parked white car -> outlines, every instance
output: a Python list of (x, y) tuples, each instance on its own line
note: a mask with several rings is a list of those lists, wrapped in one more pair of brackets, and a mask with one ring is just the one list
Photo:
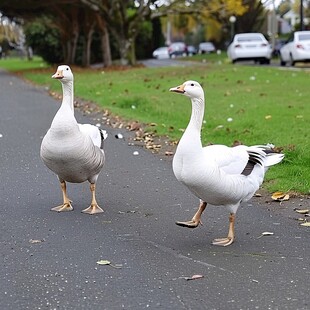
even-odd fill
[(227, 52), (228, 56), (231, 60), (234, 63), (238, 61), (249, 60), (253, 60), (262, 64), (269, 64), (272, 56), (272, 49), (269, 43), (264, 36), (260, 33), (241, 33), (235, 35), (232, 42), (228, 47)]
[(199, 45), (199, 46), (198, 50), (199, 54), (210, 53), (215, 52), (216, 49), (215, 48), (214, 44), (211, 42), (201, 42)]
[(156, 49), (155, 49), (152, 54), (154, 58), (160, 59), (165, 58), (169, 58), (168, 47), (160, 47)]
[(280, 50), (280, 62), (281, 66), (285, 66), (287, 63), (293, 67), (297, 62), (310, 62), (310, 31), (295, 31), (292, 35), (287, 42)]

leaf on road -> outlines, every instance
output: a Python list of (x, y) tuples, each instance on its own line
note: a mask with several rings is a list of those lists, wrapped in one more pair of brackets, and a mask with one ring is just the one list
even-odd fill
[(310, 227), (310, 222), (305, 222), (300, 224), (301, 226)]
[(309, 209), (296, 209), (298, 208), (294, 209), (294, 211), (300, 214), (308, 214), (310, 211)]
[(282, 192), (276, 192), (272, 194), (271, 198), (276, 201), (285, 201), (289, 200), (290, 197), (289, 194), (286, 194)]
[(272, 232), (264, 232), (257, 238), (260, 238), (264, 236), (268, 236), (273, 235), (275, 234)]
[(96, 264), (101, 265), (108, 265), (114, 268), (118, 269), (122, 268), (122, 264), (113, 264), (108, 260), (100, 260), (96, 262), (98, 263)]
[(191, 277), (179, 277), (186, 280), (187, 280), (187, 281), (200, 279), (205, 277), (202, 275), (196, 274), (198, 275), (194, 275)]
[(101, 260), (97, 261), (97, 264), (100, 265), (109, 265), (112, 263), (110, 261), (106, 260)]
[(44, 239), (40, 240), (36, 239), (31, 239), (30, 238), (29, 243), (34, 244), (40, 243), (44, 242)]

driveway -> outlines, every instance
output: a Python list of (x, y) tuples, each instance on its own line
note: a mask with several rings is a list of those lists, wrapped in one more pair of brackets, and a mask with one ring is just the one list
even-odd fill
[[(90, 216), (80, 212), (90, 204), (89, 184), (69, 184), (68, 193), (73, 202), (74, 211), (60, 214), (49, 210), (61, 202), (61, 191), (56, 177), (44, 166), (39, 157), (40, 143), (61, 102), (50, 97), (43, 88), (34, 86), (0, 70), (0, 197), (1, 209), (0, 213), (1, 229), (0, 309), (10, 310), (39, 309), (135, 309), (194, 309), (310, 309), (309, 289), (310, 269), (310, 228), (298, 226), (293, 209), (299, 205), (300, 199), (286, 201), (281, 205), (264, 198), (256, 198), (239, 208), (236, 224), (236, 242), (228, 248), (211, 246), (212, 239), (226, 235), (228, 227), (228, 212), (222, 209), (212, 208), (207, 209), (203, 218), (204, 225), (194, 230), (178, 227), (173, 223), (177, 220), (186, 220), (192, 216), (199, 201), (175, 180), (171, 167), (171, 158), (153, 154), (131, 142), (131, 133), (106, 126), (101, 114), (84, 114), (77, 110), (76, 117), (80, 122), (101, 123), (108, 131), (109, 137), (105, 145), (107, 161), (97, 183), (97, 201), (106, 212), (98, 215)], [(108, 260), (112, 265), (97, 265), (99, 260)], [(116, 139), (115, 135), (121, 131), (125, 139)], [(204, 276), (194, 280), (188, 280), (194, 275)], [(272, 232), (272, 235), (262, 236), (262, 232)], [(309, 205), (309, 200), (301, 202)]]

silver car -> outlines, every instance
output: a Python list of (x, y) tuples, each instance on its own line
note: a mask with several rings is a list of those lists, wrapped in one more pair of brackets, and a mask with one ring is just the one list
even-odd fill
[(280, 62), (281, 66), (285, 66), (287, 63), (293, 67), (297, 62), (310, 62), (310, 31), (295, 31), (292, 35), (287, 42), (280, 50)]
[(199, 44), (199, 54), (210, 53), (215, 52), (215, 47), (213, 43), (211, 42), (203, 42)]
[(262, 64), (269, 64), (272, 56), (272, 49), (269, 43), (264, 36), (260, 33), (241, 33), (235, 35), (232, 42), (228, 47), (227, 52), (228, 56), (231, 60), (234, 63), (238, 61), (249, 60), (253, 60)]

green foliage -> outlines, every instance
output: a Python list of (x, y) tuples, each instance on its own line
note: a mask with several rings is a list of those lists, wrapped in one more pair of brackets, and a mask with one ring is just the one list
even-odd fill
[(58, 30), (52, 26), (50, 19), (47, 17), (43, 17), (41, 18), (37, 18), (35, 21), (27, 23), (24, 28), (26, 39), (27, 45), (32, 47), (35, 53), (43, 58), (46, 62), (51, 63), (59, 63), (63, 61), (62, 48), (60, 42), (60, 36)]
[(136, 39), (135, 43), (136, 49), (136, 58), (139, 59), (145, 59), (151, 57), (153, 49), (152, 46), (152, 23), (148, 21), (144, 21), (140, 26), (139, 34)]
[[(206, 97), (206, 105), (205, 120), (202, 131), (202, 139), (204, 144), (215, 143), (231, 145), (236, 141), (249, 145), (271, 143), (282, 149), (286, 156), (283, 162), (268, 171), (265, 186), (268, 190), (294, 191), (309, 194), (310, 188), (310, 161), (309, 157), (310, 139), (309, 135), (310, 107), (308, 100), (308, 83), (310, 72), (302, 70), (292, 70), (274, 67), (233, 65), (225, 61), (225, 55), (213, 55), (204, 55), (206, 63), (193, 66), (157, 68), (142, 68), (125, 71), (97, 71), (73, 69), (75, 76), (75, 96), (92, 101), (118, 115), (129, 120), (136, 120), (146, 123), (156, 123), (155, 129), (159, 135), (168, 135), (172, 140), (179, 139), (189, 120), (191, 108), (189, 99), (184, 96), (169, 92), (169, 88), (180, 84), (189, 79), (197, 80), (203, 85)], [(47, 85), (54, 91), (61, 92), (60, 84), (50, 78), (55, 68), (45, 71), (28, 71), (24, 73), (25, 77), (37, 83)]]
[(163, 35), (162, 30), (161, 19), (159, 18), (155, 18), (153, 19), (152, 20), (152, 50), (154, 50), (159, 47), (165, 45), (165, 39)]

